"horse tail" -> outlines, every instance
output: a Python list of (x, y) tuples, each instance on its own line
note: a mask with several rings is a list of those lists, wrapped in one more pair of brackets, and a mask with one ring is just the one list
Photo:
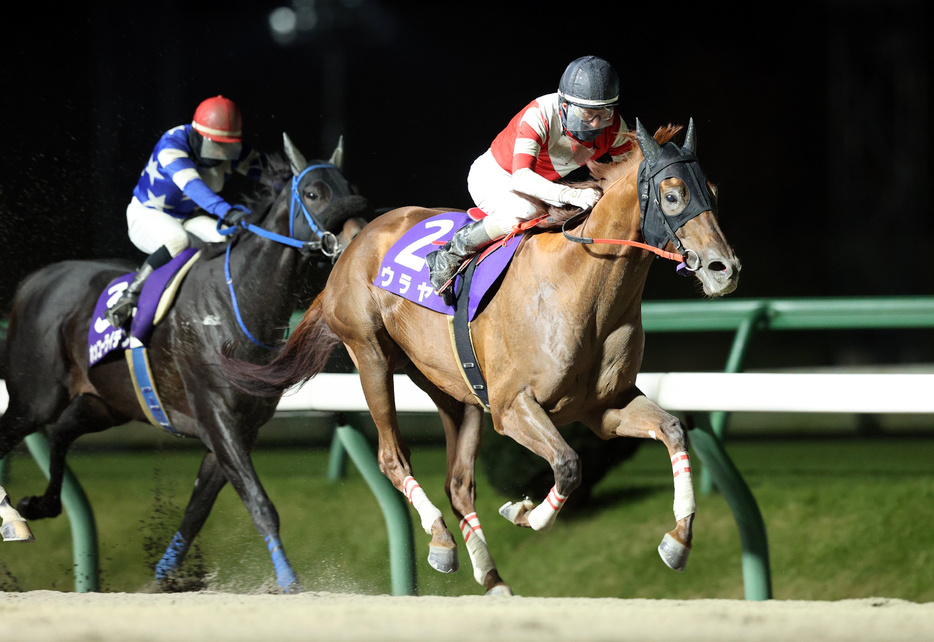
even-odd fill
[(301, 321), (268, 363), (264, 364), (255, 364), (235, 359), (228, 354), (230, 347), (225, 351), (222, 365), (231, 384), (243, 391), (253, 395), (271, 397), (279, 395), (289, 388), (304, 383), (324, 370), (329, 358), (340, 341), (328, 326), (324, 318), (322, 298), (320, 294), (308, 308)]

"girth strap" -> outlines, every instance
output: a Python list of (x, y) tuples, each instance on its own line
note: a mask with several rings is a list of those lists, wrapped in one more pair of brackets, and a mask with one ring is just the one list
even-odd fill
[(472, 259), (466, 269), (461, 274), (461, 289), (457, 292), (454, 306), (455, 310), (453, 317), (449, 317), (449, 327), (452, 343), (459, 367), (466, 383), (476, 398), (482, 403), (485, 408), (489, 410), (489, 402), (487, 386), (478, 364), (471, 338), (468, 308), (469, 294), (472, 278), (478, 263), (477, 259)]

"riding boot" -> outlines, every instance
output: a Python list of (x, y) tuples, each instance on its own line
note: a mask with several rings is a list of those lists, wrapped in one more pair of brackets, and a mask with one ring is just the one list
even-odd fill
[(446, 243), (441, 249), (429, 253), (426, 257), (426, 261), (429, 268), (431, 285), (442, 298), (448, 306), (454, 303), (454, 294), (453, 287), (447, 287), (465, 261), (493, 241), (485, 227), (483, 221), (476, 221), (468, 224), (457, 230), (451, 240)]
[(113, 305), (108, 308), (105, 314), (107, 319), (114, 328), (122, 327), (132, 315), (137, 305), (142, 288), (145, 281), (154, 270), (149, 262), (144, 262), (129, 285)]

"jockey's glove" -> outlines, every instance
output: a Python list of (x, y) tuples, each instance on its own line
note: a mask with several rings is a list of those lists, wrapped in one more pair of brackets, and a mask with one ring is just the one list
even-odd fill
[(231, 227), (235, 226), (246, 216), (252, 213), (252, 211), (241, 205), (233, 205), (229, 211), (224, 215), (223, 220), (224, 224)]
[(585, 210), (592, 208), (600, 198), (600, 191), (590, 188), (568, 188), (562, 195), (562, 201), (566, 203)]

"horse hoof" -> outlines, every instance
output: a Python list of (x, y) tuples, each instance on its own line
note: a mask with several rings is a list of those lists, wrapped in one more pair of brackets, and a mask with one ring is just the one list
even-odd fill
[(658, 551), (664, 563), (670, 568), (676, 571), (683, 573), (686, 567), (687, 559), (691, 549), (677, 541), (674, 537), (667, 533), (658, 547)]
[(55, 505), (50, 508), (47, 502), (43, 501), (43, 497), (37, 496), (25, 497), (18, 502), (17, 507), (17, 511), (26, 521), (56, 517), (61, 513), (61, 505), (60, 501)]
[(32, 542), (36, 540), (28, 525), (25, 520), (11, 520), (0, 526), (0, 535), (3, 541)]
[(436, 570), (443, 573), (452, 573), (459, 570), (459, 562), (457, 548), (449, 548), (434, 546), (429, 546), (428, 562), (431, 567)]
[(529, 512), (534, 508), (534, 504), (530, 499), (526, 499), (521, 502), (508, 502), (499, 508), (499, 514), (515, 525), (519, 525), (518, 519)]
[(509, 586), (504, 584), (498, 584), (488, 590), (485, 594), (487, 596), (499, 596), (508, 597), (514, 595)]

